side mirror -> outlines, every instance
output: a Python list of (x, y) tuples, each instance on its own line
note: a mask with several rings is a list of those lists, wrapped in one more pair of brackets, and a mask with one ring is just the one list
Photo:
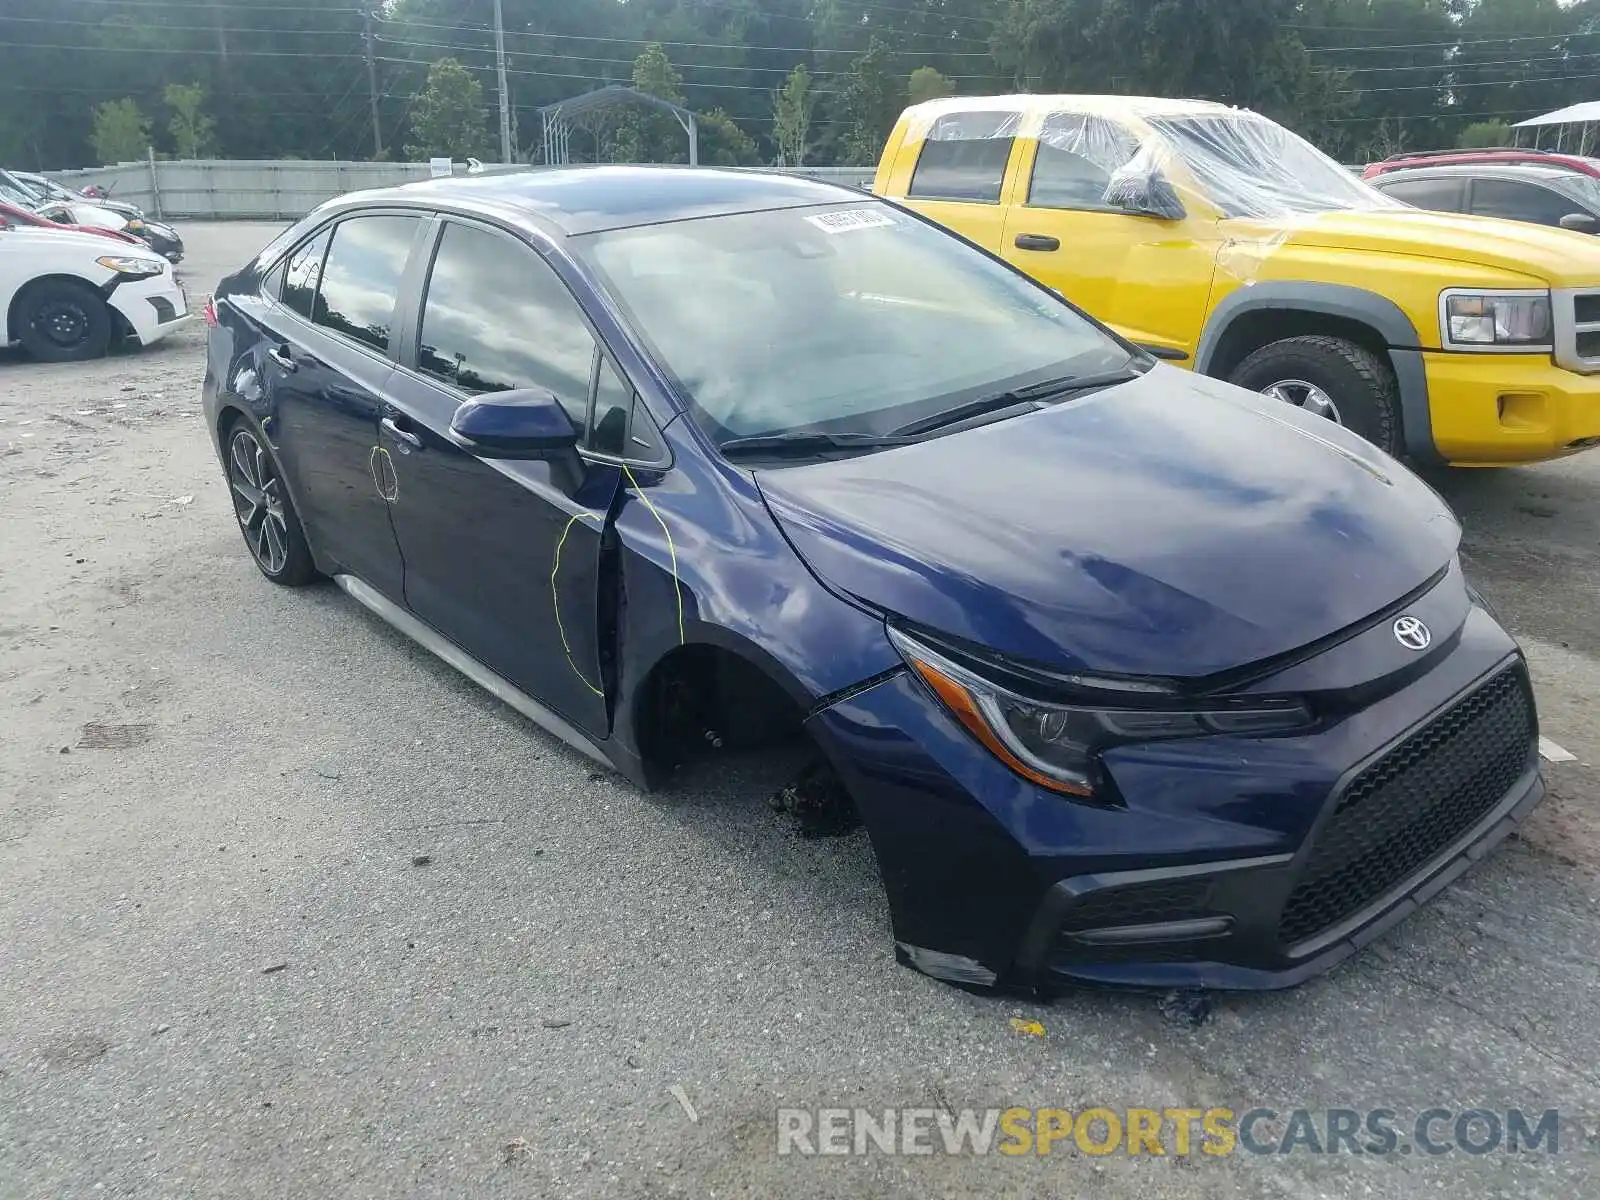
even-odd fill
[(1600, 220), (1593, 215), (1586, 213), (1572, 213), (1561, 217), (1559, 224), (1561, 228), (1583, 233), (1592, 234), (1600, 232)]
[(1141, 215), (1169, 221), (1183, 220), (1188, 214), (1173, 184), (1158, 170), (1121, 172), (1113, 176), (1106, 193), (1105, 200), (1107, 204), (1133, 215)]
[(483, 457), (511, 459), (543, 459), (559, 457), (576, 448), (579, 432), (554, 394), (540, 389), (525, 389), (486, 394), (466, 402), (457, 411), (451, 423), (452, 434), (462, 447)]

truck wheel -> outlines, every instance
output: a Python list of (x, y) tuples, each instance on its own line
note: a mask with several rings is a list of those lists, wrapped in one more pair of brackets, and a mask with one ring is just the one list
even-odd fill
[(54, 362), (80, 361), (104, 356), (109, 348), (112, 331), (111, 315), (104, 299), (87, 285), (59, 280), (47, 280), (33, 285), (26, 290), (17, 309), (17, 337), (29, 355), (39, 361)]
[(1234, 371), (1231, 382), (1337, 422), (1391, 454), (1400, 454), (1401, 429), (1397, 386), (1390, 366), (1364, 347), (1338, 337), (1313, 335), (1289, 338), (1269, 344), (1248, 356)]

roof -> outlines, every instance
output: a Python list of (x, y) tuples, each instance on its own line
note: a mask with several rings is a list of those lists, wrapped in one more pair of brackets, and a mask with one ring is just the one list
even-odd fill
[(592, 165), (532, 169), (527, 171), (439, 178), (363, 194), (362, 199), (401, 196), (444, 201), (463, 206), (478, 204), (533, 216), (566, 236), (708, 216), (867, 200), (858, 190), (809, 179), (766, 172), (733, 169), (635, 165)]
[(1600, 101), (1591, 101), (1573, 105), (1514, 124), (1513, 128), (1594, 122), (1600, 122)]
[(1512, 178), (1532, 182), (1559, 184), (1587, 178), (1568, 169), (1529, 163), (1506, 163), (1482, 162), (1478, 163), (1445, 163), (1421, 165), (1388, 171), (1370, 181), (1375, 185), (1421, 177), (1485, 177)]
[(1246, 110), (1211, 101), (1116, 95), (1020, 94), (980, 97), (956, 96), (927, 101), (907, 111), (933, 118), (951, 112), (1000, 111), (1033, 111), (1067, 109), (1110, 115), (1133, 115), (1140, 118), (1151, 118), (1232, 114), (1253, 115)]

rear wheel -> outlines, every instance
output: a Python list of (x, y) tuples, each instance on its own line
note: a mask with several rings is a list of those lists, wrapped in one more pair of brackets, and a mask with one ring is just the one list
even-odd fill
[(1242, 362), (1230, 378), (1232, 382), (1340, 424), (1393, 455), (1401, 453), (1401, 428), (1397, 387), (1391, 367), (1365, 347), (1335, 336), (1310, 335), (1281, 340), (1255, 351)]
[(80, 361), (104, 356), (109, 348), (112, 332), (112, 317), (104, 298), (87, 285), (61, 280), (46, 280), (33, 285), (25, 291), (17, 311), (18, 339), (29, 354), (37, 360), (51, 362)]
[(300, 586), (315, 577), (315, 569), (299, 521), (286, 490), (277, 463), (256, 432), (241, 421), (233, 427), (228, 440), (227, 473), (239, 525), (248, 549), (261, 572), (270, 580), (285, 586)]

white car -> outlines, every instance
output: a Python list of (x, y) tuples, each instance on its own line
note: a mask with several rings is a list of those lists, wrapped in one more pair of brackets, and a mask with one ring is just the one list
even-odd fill
[(115, 336), (130, 337), (145, 346), (160, 340), (190, 318), (186, 297), (168, 262), (145, 246), (123, 245), (94, 234), (27, 226), (4, 225), (0, 230), (0, 311), (7, 321), (0, 344), (20, 343), (31, 356), (42, 361), (74, 361), (104, 356)]

